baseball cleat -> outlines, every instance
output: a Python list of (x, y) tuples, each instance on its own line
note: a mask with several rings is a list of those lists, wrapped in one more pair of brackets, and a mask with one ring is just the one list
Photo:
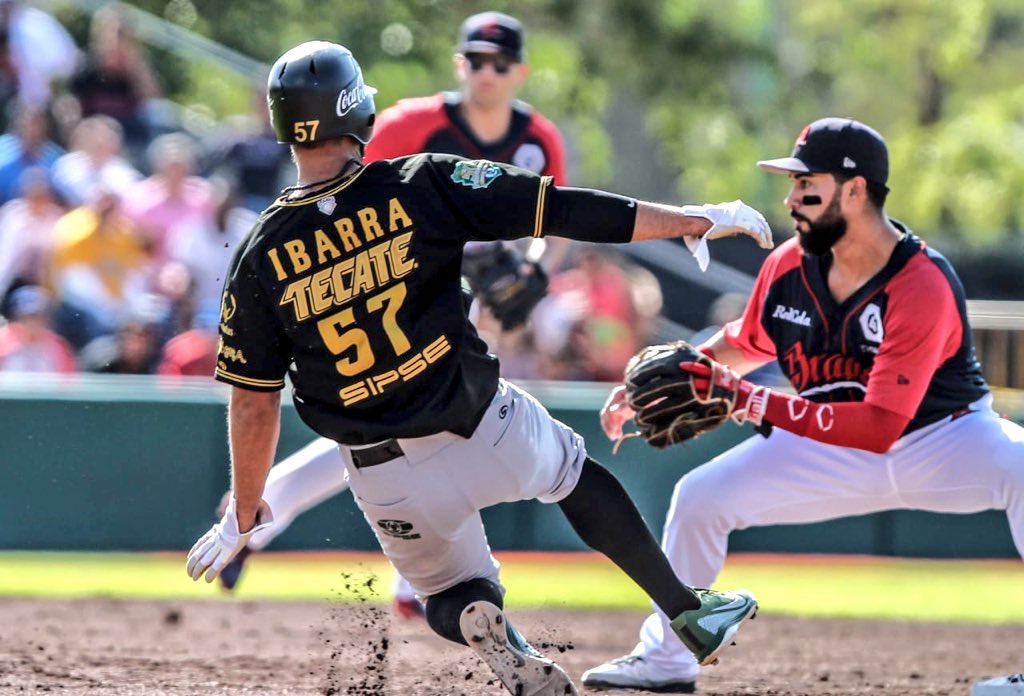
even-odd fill
[(985, 680), (977, 681), (972, 685), (970, 696), (1019, 696), (1024, 695), (1024, 673), (998, 677)]
[(396, 597), (393, 606), (395, 614), (401, 618), (406, 620), (425, 619), (426, 614), (425, 609), (425, 605), (416, 598), (400, 598)]
[(670, 675), (656, 668), (641, 655), (627, 655), (610, 661), (582, 673), (582, 683), (585, 687), (597, 689), (631, 689), (659, 693), (693, 693), (697, 690), (695, 677), (683, 678), (677, 675)]
[(516, 696), (578, 696), (578, 692), (569, 676), (563, 669), (531, 647), (507, 621), (501, 609), (489, 602), (481, 600), (470, 603), (463, 611), (460, 617), (460, 630), (469, 647), (477, 653), (491, 669), (508, 691)]
[(222, 570), (218, 577), (218, 579), (223, 589), (227, 591), (233, 591), (239, 580), (245, 565), (246, 559), (254, 552), (247, 546), (240, 549), (237, 553)]
[(755, 615), (758, 607), (757, 601), (752, 594), (745, 590), (722, 592), (695, 588), (694, 591), (701, 600), (701, 606), (696, 609), (684, 612), (673, 620), (670, 625), (679, 638), (693, 653), (701, 666), (717, 664), (719, 655), (731, 644), (736, 633), (744, 622)]

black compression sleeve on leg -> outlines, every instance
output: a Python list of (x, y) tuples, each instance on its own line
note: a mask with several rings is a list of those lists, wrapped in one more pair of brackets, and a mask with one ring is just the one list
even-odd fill
[(493, 603), (499, 608), (503, 608), (503, 597), (501, 587), (492, 581), (484, 578), (478, 578), (460, 583), (439, 593), (428, 597), (426, 603), (426, 619), (431, 629), (439, 635), (449, 640), (463, 645), (467, 645), (459, 626), (460, 617), (464, 608), (473, 601), (483, 600)]
[(700, 601), (692, 591), (676, 577), (668, 561), (632, 500), (616, 477), (600, 464), (588, 457), (584, 464), (579, 482), (571, 494), (558, 503), (562, 511), (581, 539), (591, 547), (609, 558), (633, 579), (671, 619), (684, 611), (700, 607)]

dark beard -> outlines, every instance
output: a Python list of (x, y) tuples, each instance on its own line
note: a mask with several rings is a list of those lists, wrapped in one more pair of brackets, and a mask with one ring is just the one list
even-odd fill
[(845, 235), (847, 228), (847, 221), (840, 211), (838, 193), (834, 196), (828, 207), (818, 220), (812, 222), (805, 217), (795, 213), (791, 215), (796, 219), (805, 221), (809, 228), (807, 232), (798, 232), (799, 242), (801, 247), (805, 253), (816, 256), (822, 256), (830, 252), (831, 248)]

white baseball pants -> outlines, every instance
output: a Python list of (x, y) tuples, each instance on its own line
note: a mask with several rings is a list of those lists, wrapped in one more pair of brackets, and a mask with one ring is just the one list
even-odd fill
[[(685, 475), (676, 485), (664, 529), (662, 545), (678, 576), (690, 586), (711, 587), (725, 562), (728, 536), (734, 530), (767, 525), (810, 523), (894, 509), (909, 509), (953, 513), (972, 513), (992, 509), (1006, 510), (1017, 552), (1024, 558), (1024, 427), (998, 417), (991, 407), (990, 395), (973, 405), (975, 412), (954, 419), (950, 417), (903, 437), (885, 454), (824, 444), (776, 428), (768, 439), (756, 435)], [(696, 675), (698, 669), (693, 657), (671, 632), (667, 618), (656, 609), (641, 628), (640, 642), (633, 651), (655, 666), (683, 679)]]
[[(258, 551), (263, 549), (287, 528), (297, 516), (347, 489), (348, 485), (344, 463), (337, 443), (327, 438), (318, 438), (270, 469), (263, 496), (270, 506), (275, 518), (274, 525), (253, 535), (249, 543), (250, 547)], [(395, 598), (404, 600), (415, 599), (415, 593), (410, 584), (400, 574), (396, 574), (393, 591)]]
[(476, 431), (469, 439), (447, 432), (420, 438), (397, 440), (404, 455), (383, 463), (359, 469), (353, 465), (351, 450), (360, 448), (340, 447), (356, 501), (392, 563), (421, 596), (430, 596), (472, 578), (486, 578), (498, 582), (498, 562), (492, 557), (479, 511), (497, 503), (534, 499), (551, 504), (565, 498), (576, 487), (586, 455), (583, 439), (567, 426), (554, 419), (534, 397), (501, 379), (496, 394)]

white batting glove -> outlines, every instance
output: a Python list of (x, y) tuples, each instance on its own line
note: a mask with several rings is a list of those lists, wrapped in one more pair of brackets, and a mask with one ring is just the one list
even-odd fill
[(743, 234), (753, 238), (761, 248), (770, 249), (774, 246), (771, 229), (761, 213), (739, 200), (735, 200), (727, 203), (682, 206), (685, 215), (703, 217), (711, 222), (712, 226), (700, 239), (709, 241), (720, 238)]
[(273, 523), (273, 516), (268, 504), (262, 500), (256, 516), (256, 524), (248, 531), (244, 533), (239, 532), (236, 508), (236, 498), (232, 495), (222, 518), (194, 544), (187, 557), (187, 572), (194, 581), (204, 574), (207, 583), (212, 582), (237, 553), (246, 545), (253, 534), (261, 530), (269, 528)]

